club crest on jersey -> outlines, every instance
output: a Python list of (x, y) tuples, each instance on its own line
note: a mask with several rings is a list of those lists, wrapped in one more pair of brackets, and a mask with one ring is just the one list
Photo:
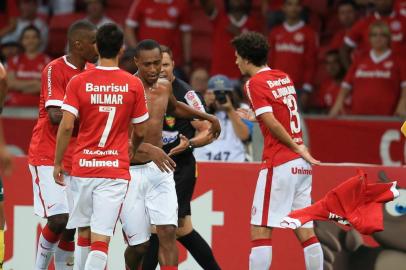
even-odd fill
[(168, 15), (172, 17), (176, 17), (178, 14), (178, 9), (175, 7), (170, 7), (168, 10)]
[(175, 125), (176, 121), (175, 117), (171, 116), (165, 116), (165, 121), (167, 125), (171, 128), (173, 128)]
[(388, 69), (392, 68), (394, 63), (392, 62), (394, 61), (387, 61), (383, 64), (384, 66), (384, 67)]
[(391, 30), (396, 31), (400, 31), (402, 27), (401, 28), (401, 23), (398, 21), (393, 21), (390, 25)]

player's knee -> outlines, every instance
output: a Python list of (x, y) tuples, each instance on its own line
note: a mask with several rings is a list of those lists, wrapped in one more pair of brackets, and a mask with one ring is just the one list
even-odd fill
[(57, 234), (58, 234), (62, 233), (65, 229), (68, 221), (68, 215), (66, 214), (60, 214), (62, 215), (57, 215), (49, 217), (48, 220), (48, 226), (50, 229), (52, 231)]
[(148, 250), (149, 246), (150, 246), (149, 241), (146, 242), (138, 245), (132, 246), (128, 246), (126, 249), (124, 254), (126, 262), (127, 261), (131, 261), (135, 258), (137, 258), (145, 255)]
[(173, 225), (160, 225), (162, 226), (157, 226), (157, 232), (160, 243), (160, 245), (165, 245), (169, 243), (174, 243), (176, 240), (176, 227)]
[(300, 228), (295, 230), (295, 233), (300, 242), (304, 242), (311, 238), (315, 236), (315, 233), (313, 228)]

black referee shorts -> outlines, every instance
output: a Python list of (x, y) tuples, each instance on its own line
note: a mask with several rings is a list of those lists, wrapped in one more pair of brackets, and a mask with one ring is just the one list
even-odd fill
[(193, 153), (175, 161), (177, 165), (174, 174), (174, 178), (175, 182), (178, 201), (178, 218), (183, 218), (188, 215), (191, 215), (191, 201), (195, 186), (196, 182), (196, 162)]

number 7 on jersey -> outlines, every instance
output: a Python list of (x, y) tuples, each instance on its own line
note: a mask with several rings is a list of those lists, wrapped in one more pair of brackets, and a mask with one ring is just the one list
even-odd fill
[(106, 143), (108, 137), (111, 130), (114, 119), (114, 118), (116, 111), (116, 107), (108, 106), (100, 106), (99, 108), (99, 112), (107, 112), (108, 114), (107, 122), (98, 145), (98, 147), (104, 147)]

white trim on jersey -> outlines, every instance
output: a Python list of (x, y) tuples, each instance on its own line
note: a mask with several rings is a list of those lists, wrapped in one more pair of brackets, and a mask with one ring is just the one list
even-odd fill
[(257, 70), (257, 74), (261, 72), (268, 71), (272, 69), (268, 66), (267, 66), (263, 68), (258, 71)]
[(45, 103), (45, 107), (54, 106), (61, 107), (63, 105), (63, 101), (61, 100), (47, 100)]
[(135, 118), (132, 119), (132, 123), (135, 124), (141, 123), (145, 121), (149, 118), (149, 116), (148, 112), (143, 115), (139, 117)]
[(76, 118), (78, 115), (78, 110), (74, 107), (70, 105), (66, 104), (63, 104), (61, 108), (61, 109), (69, 112), (75, 115)]
[(114, 67), (100, 66), (96, 66), (96, 69), (105, 70), (119, 70), (119, 67)]
[(270, 106), (264, 106), (266, 107), (257, 108), (259, 109), (255, 110), (255, 115), (258, 116), (265, 113), (269, 112), (273, 112), (273, 108)]
[(77, 69), (77, 67), (75, 66), (67, 60), (67, 56), (65, 54), (63, 57), (65, 64), (74, 69)]

